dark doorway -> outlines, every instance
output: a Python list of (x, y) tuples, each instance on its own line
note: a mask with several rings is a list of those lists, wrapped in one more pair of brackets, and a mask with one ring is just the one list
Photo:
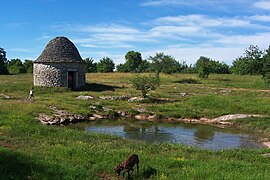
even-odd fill
[(71, 88), (72, 90), (76, 88), (76, 72), (72, 71), (68, 71), (68, 88)]

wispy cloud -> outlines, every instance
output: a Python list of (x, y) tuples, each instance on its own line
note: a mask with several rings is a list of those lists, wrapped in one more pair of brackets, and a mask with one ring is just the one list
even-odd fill
[(149, 0), (151, 1), (147, 1), (141, 4), (143, 6), (159, 6), (174, 5), (181, 5), (186, 4), (187, 1), (179, 0)]
[[(54, 29), (60, 32), (66, 32), (70, 34), (77, 34), (71, 40), (82, 49), (82, 55), (86, 57), (93, 57), (99, 59), (105, 56), (118, 58), (117, 63), (121, 63), (125, 53), (129, 50), (137, 50), (143, 53), (144, 58), (157, 52), (163, 52), (172, 55), (179, 60), (185, 59), (188, 63), (193, 63), (201, 56), (205, 56), (230, 63), (235, 58), (242, 55), (243, 50), (252, 44), (263, 48), (268, 47), (270, 41), (265, 38), (270, 36), (270, 28), (261, 22), (269, 21), (270, 17), (263, 15), (243, 16), (221, 17), (199, 14), (188, 14), (190, 15), (172, 16), (165, 16), (150, 20), (147, 22), (141, 22), (140, 26), (117, 24), (113, 23), (109, 24), (83, 25), (85, 24), (65, 24), (54, 26)], [(123, 53), (121, 58), (119, 52)]]
[(248, 17), (252, 20), (259, 21), (270, 22), (270, 16), (262, 15), (255, 15), (250, 17)]
[(83, 47), (94, 48), (130, 48), (134, 47), (131, 43), (148, 42), (153, 42), (152, 38), (145, 32), (138, 29), (127, 26), (115, 24), (88, 25), (75, 25), (67, 24), (65, 25), (54, 25), (53, 28), (59, 31), (63, 32), (65, 31), (73, 33), (81, 33), (80, 37), (74, 38), (73, 37), (73, 41)]
[(254, 2), (254, 6), (261, 9), (270, 10), (270, 1), (269, 0), (267, 1), (263, 0), (265, 1), (259, 1), (255, 3)]
[(90, 32), (107, 33), (128, 34), (132, 34), (141, 33), (138, 30), (133, 28), (121, 25), (113, 24), (106, 24), (104, 25), (88, 26), (82, 25), (78, 27), (78, 31), (85, 32)]
[(260, 47), (265, 47), (269, 46), (269, 41), (266, 41), (265, 38), (270, 36), (270, 32), (265, 32), (263, 33), (259, 33), (247, 35), (239, 35), (225, 36), (216, 40), (215, 43), (223, 44), (221, 45), (224, 46), (244, 47), (248, 45), (257, 45)]
[[(227, 17), (221, 18), (211, 17), (204, 15), (194, 14), (190, 14), (192, 15), (180, 16), (169, 16), (157, 18), (155, 21), (156, 24), (170, 24), (186, 26), (214, 27), (218, 28), (231, 27), (229, 28), (235, 27), (256, 28), (270, 28), (268, 27), (257, 24), (251, 23), (248, 18), (243, 18), (235, 17), (225, 18)], [(251, 19), (255, 20), (259, 20), (266, 19), (269, 17), (267, 16), (252, 16)]]
[[(224, 1), (216, 0), (187, 0), (189, 1), (185, 0), (145, 0), (144, 2), (140, 4), (142, 6), (149, 7), (158, 7), (162, 6), (162, 7), (166, 6), (175, 7), (187, 6), (192, 7), (207, 7), (210, 11), (209, 7), (215, 7), (215, 9), (225, 9), (232, 6), (233, 5), (234, 7), (240, 5), (246, 5), (251, 4), (255, 1), (253, 0), (233, 0), (235, 1), (227, 0), (222, 0)], [(232, 8), (229, 9), (232, 10)]]

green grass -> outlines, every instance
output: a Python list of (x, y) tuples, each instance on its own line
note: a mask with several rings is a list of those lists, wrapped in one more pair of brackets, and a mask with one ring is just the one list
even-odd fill
[[(39, 123), (35, 118), (40, 113), (51, 113), (50, 105), (65, 109), (71, 112), (82, 114), (86, 116), (92, 113), (90, 106), (99, 104), (115, 110), (135, 111), (134, 109), (143, 107), (162, 116), (187, 117), (214, 117), (231, 113), (265, 114), (269, 116), (270, 93), (259, 76), (215, 75), (210, 75), (209, 79), (201, 81), (197, 79), (196, 75), (180, 74), (161, 76), (161, 87), (150, 93), (153, 100), (140, 103), (130, 103), (126, 101), (118, 101), (102, 100), (97, 97), (104, 95), (124, 95), (140, 96), (140, 92), (132, 89), (129, 80), (135, 75), (127, 73), (118, 73), (98, 74), (87, 74), (87, 82), (95, 84), (79, 91), (71, 91), (64, 88), (35, 88), (35, 102), (25, 101), (32, 86), (32, 75), (28, 74), (7, 76), (0, 76), (0, 94), (10, 95), (14, 99), (5, 99), (0, 97), (0, 179), (103, 179), (117, 179), (112, 169), (131, 153), (137, 153), (140, 158), (140, 172), (138, 176), (134, 174), (133, 179), (259, 179), (269, 179), (270, 173), (269, 164), (269, 158), (261, 154), (270, 153), (270, 149), (242, 149), (215, 151), (203, 150), (182, 145), (168, 144), (149, 144), (142, 142), (122, 139), (115, 136), (91, 133), (62, 126), (46, 126)], [(249, 118), (235, 121), (235, 127), (269, 136), (270, 131), (269, 118)], [(91, 95), (95, 99), (88, 101), (75, 99), (80, 95)], [(180, 96), (184, 91), (188, 96)]]

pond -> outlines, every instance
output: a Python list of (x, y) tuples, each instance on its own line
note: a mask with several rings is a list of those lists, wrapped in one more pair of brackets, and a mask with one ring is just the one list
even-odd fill
[(223, 149), (244, 148), (260, 148), (265, 147), (257, 141), (257, 137), (253, 134), (227, 129), (225, 129), (207, 125), (196, 125), (180, 123), (154, 123), (143, 121), (128, 120), (123, 121), (117, 120), (104, 120), (102, 121), (90, 122), (81, 126), (80, 128), (84, 128), (85, 131), (99, 133), (103, 133), (115, 135), (119, 136), (123, 138), (145, 141), (149, 143), (173, 143), (182, 144), (199, 147), (199, 148), (217, 150)]

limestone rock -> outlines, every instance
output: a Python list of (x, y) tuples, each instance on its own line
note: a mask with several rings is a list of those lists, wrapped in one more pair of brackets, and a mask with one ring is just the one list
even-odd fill
[(94, 98), (91, 96), (81, 96), (83, 95), (79, 96), (75, 99), (86, 100), (92, 100)]
[(133, 97), (129, 99), (128, 98), (128, 102), (139, 102), (144, 100), (144, 98), (138, 97)]

